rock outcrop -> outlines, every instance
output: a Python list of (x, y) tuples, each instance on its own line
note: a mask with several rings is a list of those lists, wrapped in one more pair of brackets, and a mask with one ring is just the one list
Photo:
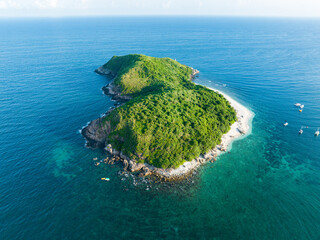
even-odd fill
[(106, 86), (102, 87), (103, 92), (107, 95), (111, 96), (113, 100), (121, 102), (127, 101), (131, 99), (131, 97), (130, 96), (121, 94), (121, 88), (113, 83), (114, 79), (115, 78), (117, 74), (114, 72), (102, 66), (95, 70), (95, 72), (99, 74), (108, 76), (108, 77), (112, 78), (112, 81), (108, 84)]
[(107, 85), (103, 87), (102, 88), (103, 92), (107, 95), (111, 96), (113, 100), (121, 102), (124, 102), (130, 100), (131, 98), (130, 96), (121, 94), (121, 88), (117, 86), (114, 85), (113, 82), (112, 82)]
[(93, 148), (104, 148), (107, 135), (110, 134), (111, 129), (110, 128), (110, 123), (108, 122), (103, 123), (103, 118), (98, 118), (98, 119), (91, 121), (86, 127), (82, 129), (81, 133), (85, 138), (87, 142), (86, 141), (86, 146)]
[(192, 69), (191, 80), (195, 78), (199, 73), (199, 70), (195, 69), (191, 67), (190, 68)]
[(95, 70), (95, 72), (102, 75), (106, 75), (111, 77), (115, 77), (116, 75), (116, 73), (115, 73), (109, 69), (105, 68), (102, 66), (99, 67), (99, 68)]

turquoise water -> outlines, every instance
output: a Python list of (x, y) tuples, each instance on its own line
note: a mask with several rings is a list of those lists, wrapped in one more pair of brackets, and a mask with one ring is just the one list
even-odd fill
[[(76, 18), (54, 19), (1, 19), (0, 24), (0, 154), (0, 239), (223, 239), (320, 239), (320, 139), (312, 135), (320, 123), (320, 20), (244, 18), (182, 18)], [(89, 121), (98, 117), (114, 104), (109, 97), (102, 95), (101, 87), (109, 83), (105, 77), (95, 74), (93, 70), (104, 63), (113, 55), (125, 55), (131, 53), (140, 53), (158, 57), (170, 57), (201, 71), (197, 83), (224, 91), (255, 112), (252, 135), (234, 143), (231, 151), (223, 155), (215, 162), (201, 167), (195, 176), (185, 182), (174, 184), (154, 184), (138, 181), (131, 176), (119, 175), (120, 167), (102, 165), (95, 167), (91, 158), (104, 156), (100, 150), (86, 149), (79, 131)], [(301, 113), (292, 105), (297, 102), (303, 103), (306, 109)], [(302, 125), (309, 125), (302, 135), (297, 134)], [(109, 177), (111, 182), (98, 181), (102, 177)], [(285, 119), (290, 123), (285, 129), (282, 125)]]

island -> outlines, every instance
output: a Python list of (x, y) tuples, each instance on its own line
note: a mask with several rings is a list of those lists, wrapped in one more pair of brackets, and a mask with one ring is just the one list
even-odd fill
[(252, 112), (228, 96), (216, 90), (195, 84), (192, 80), (200, 72), (169, 58), (159, 58), (147, 56), (140, 54), (131, 54), (123, 56), (113, 56), (107, 63), (95, 70), (99, 74), (108, 76), (111, 80), (109, 84), (102, 88), (105, 94), (110, 95), (116, 102), (116, 106), (112, 108), (101, 117), (89, 123), (81, 132), (85, 139), (88, 147), (105, 149), (109, 156), (105, 160), (108, 164), (117, 161), (123, 165), (124, 170), (138, 173), (142, 177), (154, 175), (166, 180), (174, 180), (184, 178), (203, 163), (209, 161), (214, 161), (221, 152), (226, 151), (232, 140), (249, 132)]

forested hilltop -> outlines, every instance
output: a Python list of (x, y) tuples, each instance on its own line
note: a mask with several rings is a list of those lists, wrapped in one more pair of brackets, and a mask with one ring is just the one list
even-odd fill
[(193, 83), (191, 77), (195, 70), (169, 58), (156, 58), (143, 55), (133, 54), (124, 56), (115, 56), (104, 65), (98, 69), (98, 72), (111, 75), (114, 79), (112, 85), (107, 90), (112, 94), (118, 94), (118, 99), (128, 99), (124, 104), (110, 112), (100, 120), (98, 125), (100, 129), (91, 132), (103, 132), (103, 146), (111, 144), (113, 148), (121, 152), (132, 160), (148, 163), (154, 166), (162, 168), (176, 167), (195, 158), (211, 149), (220, 143), (221, 136), (229, 130), (232, 123), (236, 122), (236, 112), (222, 95), (206, 88)]

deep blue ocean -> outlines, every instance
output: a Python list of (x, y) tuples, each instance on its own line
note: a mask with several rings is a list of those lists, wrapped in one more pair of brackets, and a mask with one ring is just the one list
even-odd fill
[[(0, 19), (0, 239), (217, 239), (320, 239), (320, 137), (315, 137), (314, 133), (320, 125), (320, 19), (169, 17), (108, 17), (99, 18), (17, 19)], [(102, 164), (96, 168), (91, 158), (104, 156), (101, 151), (84, 148), (85, 141), (78, 131), (90, 121), (97, 118), (114, 104), (109, 97), (102, 94), (101, 87), (109, 83), (108, 79), (95, 73), (95, 69), (106, 62), (114, 55), (123, 55), (132, 53), (139, 53), (157, 57), (169, 57), (200, 70), (196, 83), (222, 90), (255, 112), (252, 134), (241, 140), (234, 142), (231, 151), (223, 155), (214, 163), (209, 163), (199, 169), (193, 177), (181, 183), (169, 184), (152, 184), (140, 181), (131, 176), (119, 175), (120, 167)], [(298, 102), (306, 106), (301, 114), (293, 104)], [(302, 135), (297, 135), (301, 126), (308, 126)], [(100, 181), (100, 177), (110, 177), (110, 182)], [(285, 120), (290, 124), (286, 127), (282, 127)]]

